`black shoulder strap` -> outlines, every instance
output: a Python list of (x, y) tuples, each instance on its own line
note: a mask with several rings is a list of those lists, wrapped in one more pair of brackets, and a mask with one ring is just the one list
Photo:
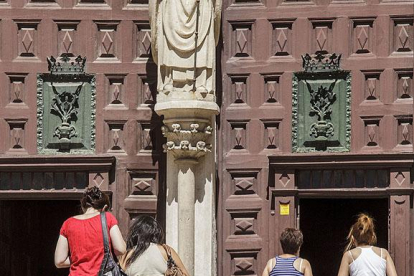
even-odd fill
[(107, 224), (105, 212), (101, 212), (100, 214), (102, 229), (103, 236), (104, 252), (104, 256), (100, 269), (99, 275), (102, 275), (104, 269), (108, 260), (110, 252), (109, 245), (108, 233), (107, 228)]
[(101, 212), (100, 214), (101, 218), (102, 230), (103, 235), (104, 249), (105, 254), (109, 253), (109, 241), (108, 237), (107, 224), (105, 212)]

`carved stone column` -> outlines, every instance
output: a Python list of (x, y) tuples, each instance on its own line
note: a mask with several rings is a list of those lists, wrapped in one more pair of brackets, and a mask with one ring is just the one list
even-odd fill
[(167, 193), (166, 216), (166, 241), (175, 248), (178, 252), (191, 275), (204, 276), (211, 276), (216, 274), (215, 258), (216, 254), (215, 221), (215, 190), (214, 183), (215, 167), (213, 130), (215, 126), (215, 116), (220, 110), (215, 102), (216, 98), (215, 82), (216, 76), (216, 63), (215, 50), (220, 34), (221, 0), (188, 1), (184, 0), (149, 1), (149, 13), (151, 29), (151, 44), (152, 54), (158, 70), (157, 97), (156, 112), (164, 117), (163, 133), (167, 140), (165, 147), (167, 154)]
[(216, 271), (215, 266), (216, 245), (215, 228), (215, 188), (214, 178), (215, 172), (213, 131), (215, 124), (215, 115), (220, 111), (216, 103), (205, 101), (182, 101), (158, 102), (155, 109), (158, 114), (164, 116), (164, 124), (162, 131), (167, 140), (164, 148), (167, 154), (167, 188), (166, 233), (167, 243), (174, 247), (178, 252), (188, 270), (190, 275), (207, 276), (215, 275)]

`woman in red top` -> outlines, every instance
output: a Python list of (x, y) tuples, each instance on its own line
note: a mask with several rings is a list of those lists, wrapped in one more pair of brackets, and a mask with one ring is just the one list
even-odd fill
[[(69, 218), (62, 225), (55, 252), (55, 263), (56, 267), (61, 268), (70, 267), (70, 276), (83, 276), (98, 275), (104, 254), (102, 226), (101, 227), (100, 212), (105, 211), (110, 204), (108, 196), (100, 191), (97, 187), (93, 187), (86, 190), (81, 201), (81, 206), (84, 213), (80, 215)], [(117, 256), (125, 253), (126, 249), (126, 245), (117, 224), (117, 220), (112, 214), (107, 212), (106, 214), (110, 245)]]

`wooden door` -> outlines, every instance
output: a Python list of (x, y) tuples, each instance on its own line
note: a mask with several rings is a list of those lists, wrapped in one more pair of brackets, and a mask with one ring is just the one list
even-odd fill
[[(280, 156), (292, 153), (292, 73), (302, 70), (301, 54), (323, 52), (342, 54), (342, 69), (351, 71), (351, 144), (350, 153), (357, 154), (412, 152), (413, 79), (413, 1), (399, 0), (321, 0), (303, 1), (281, 0), (225, 0), (223, 6), (223, 38), (220, 73), (222, 77), (218, 156), (219, 164), (219, 219), (218, 239), (219, 275), (260, 275), (266, 263), (277, 251), (276, 240), (279, 229), (295, 225), (295, 220), (290, 217), (280, 221), (271, 210), (276, 210), (269, 189), (294, 189), (294, 171), (275, 168), (275, 172), (269, 173), (268, 156)], [(407, 257), (401, 255), (396, 263), (402, 273), (407, 271)], [(295, 205), (293, 196), (288, 194), (284, 200)], [(392, 200), (391, 209), (396, 208), (400, 206)], [(405, 219), (412, 218), (404, 208)], [(400, 201), (409, 204), (405, 198)]]

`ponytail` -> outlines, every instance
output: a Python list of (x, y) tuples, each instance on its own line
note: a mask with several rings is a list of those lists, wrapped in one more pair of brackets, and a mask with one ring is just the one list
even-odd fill
[(363, 213), (358, 215), (358, 219), (352, 226), (347, 237), (348, 243), (345, 249), (345, 252), (352, 249), (356, 247), (357, 244), (362, 245), (376, 245), (377, 239), (375, 231), (375, 227), (373, 218), (366, 214)]

